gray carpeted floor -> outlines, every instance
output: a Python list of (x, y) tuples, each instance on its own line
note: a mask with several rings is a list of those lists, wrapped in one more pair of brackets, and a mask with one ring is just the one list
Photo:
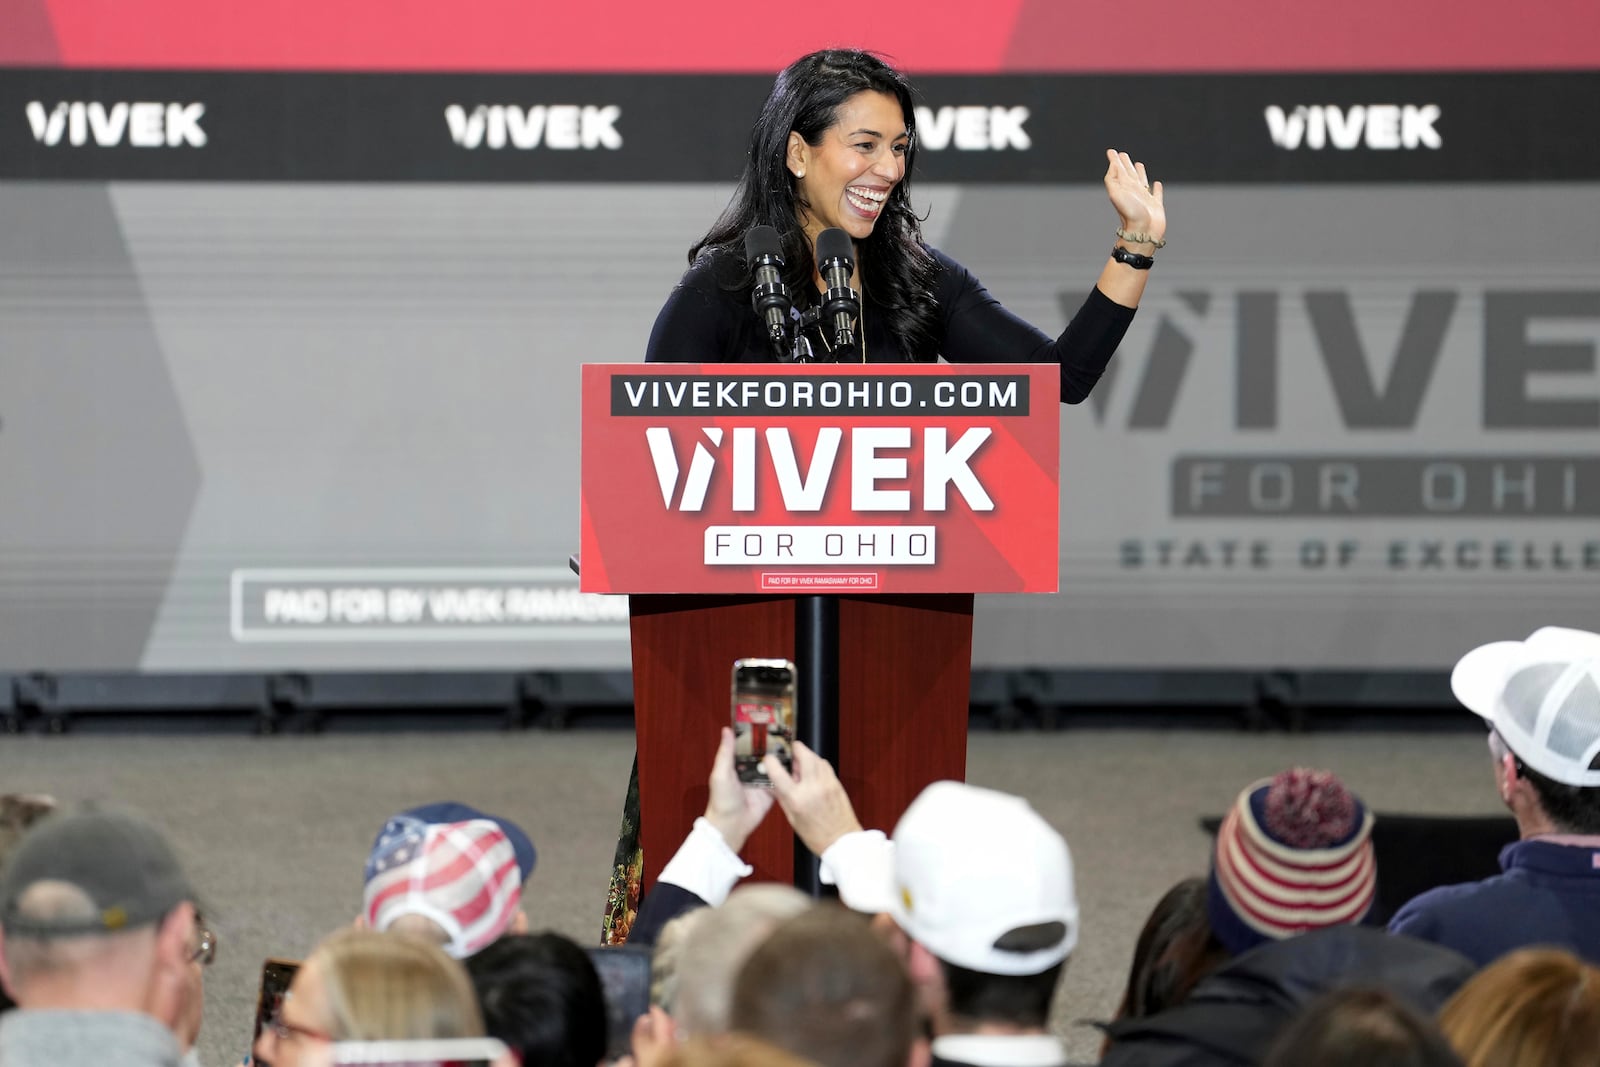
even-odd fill
[[(525, 902), (535, 928), (552, 928), (587, 943), (595, 941), (633, 745), (631, 732), (579, 731), (568, 733), (429, 733), (257, 738), (162, 736), (12, 737), (0, 741), (0, 789), (51, 792), (63, 800), (109, 799), (144, 810), (170, 829), (222, 938), (221, 954), (207, 981), (208, 1002), (200, 1049), (207, 1067), (233, 1065), (246, 1053), (260, 963), (266, 955), (299, 957), (323, 934), (352, 918), (360, 907), (361, 867), (372, 838), (387, 815), (427, 800), (457, 799), (514, 819), (527, 829), (539, 849), (539, 865)], [(1116, 1004), (1135, 936), (1148, 910), (1171, 883), (1207, 868), (1207, 840), (1197, 828), (1197, 815), (1222, 812), (1243, 785), (1295, 763), (1336, 769), (1372, 807), (1390, 812), (1498, 814), (1481, 734), (1333, 733), (1296, 736), (1140, 729), (973, 735), (969, 750), (969, 780), (1026, 795), (1066, 836), (1073, 849), (1084, 927), (1057, 1009), (1075, 1056), (1091, 1059), (1098, 1040), (1071, 1019), (1107, 1016)]]

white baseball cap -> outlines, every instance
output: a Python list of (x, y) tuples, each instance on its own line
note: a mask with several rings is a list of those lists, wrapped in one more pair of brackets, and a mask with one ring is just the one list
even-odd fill
[(1066, 841), (1022, 798), (953, 781), (941, 781), (928, 786), (908, 808), (894, 830), (893, 886), (884, 908), (911, 938), (945, 962), (984, 973), (1008, 975), (1038, 974), (1063, 961), (1075, 946), (1079, 927), (1071, 858)]
[(1496, 642), (1473, 649), (1456, 664), (1450, 681), (1457, 700), (1487, 721), (1516, 756), (1540, 774), (1558, 782), (1577, 787), (1600, 787), (1600, 633), (1546, 626), (1523, 641)]

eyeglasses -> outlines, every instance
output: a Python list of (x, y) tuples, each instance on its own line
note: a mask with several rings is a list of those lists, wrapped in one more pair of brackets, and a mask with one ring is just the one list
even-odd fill
[(197, 914), (196, 919), (196, 930), (198, 938), (198, 945), (191, 953), (189, 958), (191, 963), (198, 963), (203, 967), (211, 965), (214, 961), (216, 956), (219, 940), (216, 934), (209, 929)]
[(264, 1029), (270, 1031), (278, 1041), (288, 1041), (292, 1039), (299, 1038), (322, 1042), (330, 1042), (334, 1040), (331, 1035), (309, 1028), (287, 1022), (283, 1017), (283, 1009), (281, 1003), (264, 1023)]

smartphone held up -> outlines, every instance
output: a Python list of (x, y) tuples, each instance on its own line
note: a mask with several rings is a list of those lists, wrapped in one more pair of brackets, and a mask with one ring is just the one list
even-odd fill
[(740, 781), (752, 784), (770, 785), (770, 781), (760, 768), (761, 761), (768, 754), (774, 755), (787, 770), (792, 768), (791, 746), (795, 736), (795, 666), (791, 661), (776, 659), (739, 659), (733, 665), (731, 717), (735, 740), (735, 765)]

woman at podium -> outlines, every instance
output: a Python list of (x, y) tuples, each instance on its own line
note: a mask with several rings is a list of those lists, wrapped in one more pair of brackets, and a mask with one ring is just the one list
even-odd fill
[[(1062, 402), (1084, 400), (1108, 364), (1131, 321), (1166, 229), (1162, 185), (1148, 182), (1144, 165), (1108, 149), (1105, 186), (1119, 220), (1115, 243), (1096, 284), (1066, 328), (1055, 339), (1005, 309), (963, 265), (925, 243), (909, 194), (916, 147), (912, 98), (906, 78), (874, 55), (854, 50), (825, 50), (802, 57), (779, 75), (753, 128), (745, 167), (729, 206), (689, 252), (690, 266), (658, 315), (646, 352), (649, 361), (763, 362), (801, 353), (801, 358), (874, 362), (945, 359), (954, 362), (1059, 362)], [(746, 254), (746, 237), (762, 226), (774, 228), (781, 253), (781, 280), (791, 303), (786, 331), (801, 341), (787, 351), (770, 337), (775, 328), (752, 305), (753, 267)], [(853, 327), (831, 331), (828, 315), (818, 315), (826, 282), (813, 255), (819, 235), (831, 229), (843, 230), (854, 253), (848, 287), (860, 296)]]

